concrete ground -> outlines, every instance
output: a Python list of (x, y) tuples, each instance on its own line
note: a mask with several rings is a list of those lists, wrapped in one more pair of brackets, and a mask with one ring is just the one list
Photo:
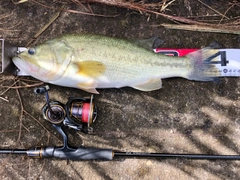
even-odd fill
[[(100, 94), (94, 96), (95, 103), (98, 107), (98, 119), (93, 126), (94, 132), (91, 136), (72, 130), (67, 130), (71, 145), (106, 148), (123, 151), (177, 153), (230, 154), (239, 154), (240, 150), (240, 113), (239, 109), (240, 103), (240, 85), (239, 78), (221, 78), (219, 83), (209, 82), (194, 82), (179, 78), (163, 79), (163, 89), (150, 92), (143, 92), (129, 88), (99, 90)], [(131, 159), (117, 158), (112, 161), (73, 161), (54, 159), (32, 159), (25, 156), (11, 155), (0, 155), (0, 178), (4, 180), (11, 179), (107, 179), (151, 179), (158, 180), (177, 179), (181, 180), (190, 179), (240, 179), (240, 163), (236, 161), (228, 161), (218, 160), (214, 161), (202, 160), (170, 159)], [(216, 41), (228, 48), (240, 48), (240, 39), (238, 35), (194, 32), (179, 30), (168, 30), (156, 25), (166, 22), (171, 23), (162, 17), (130, 10), (96, 4), (90, 4), (94, 13), (107, 15), (106, 17), (94, 16), (64, 12), (60, 16), (37, 40), (36, 45), (55, 36), (68, 33), (94, 33), (136, 40), (148, 38), (156, 34), (165, 42), (163, 47), (176, 47), (180, 48), (187, 47), (197, 48), (208, 46), (211, 42)], [(12, 77), (0, 75), (0, 116), (1, 120), (0, 133), (0, 148), (28, 148), (32, 146), (62, 145), (61, 137), (48, 122), (43, 119), (40, 108), (44, 105), (44, 96), (33, 94), (34, 87), (17, 89), (10, 88), (13, 84), (21, 86), (38, 83), (35, 79), (26, 77), (19, 79)], [(0, 37), (17, 46), (25, 46), (38, 31), (46, 24), (57, 11), (40, 6), (33, 1), (15, 5), (9, 0), (0, 2)], [(165, 13), (181, 16), (192, 16), (200, 18), (207, 14), (217, 14), (200, 3), (190, 3), (191, 11), (181, 1), (177, 1)], [(89, 96), (89, 93), (76, 89), (51, 85), (50, 98), (66, 103), (69, 96), (78, 96), (82, 97)], [(210, 5), (224, 13), (230, 5), (224, 1), (211, 1)], [(55, 1), (55, 5), (46, 1), (41, 1), (49, 6), (60, 7), (61, 5)], [(83, 11), (82, 7), (74, 5), (66, 5), (70, 8)], [(239, 16), (239, 7), (233, 7), (234, 15)], [(21, 107), (21, 102), (19, 97), (22, 97), (23, 111)]]

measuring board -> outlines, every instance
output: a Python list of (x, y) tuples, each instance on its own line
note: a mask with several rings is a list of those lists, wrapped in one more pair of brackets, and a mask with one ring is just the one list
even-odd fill
[[(214, 63), (215, 65), (219, 70), (221, 74), (220, 76), (229, 77), (240, 77), (240, 49), (217, 49), (219, 52), (214, 55), (213, 54), (214, 61), (217, 63)], [(154, 52), (163, 54), (171, 56), (179, 56), (177, 57), (185, 56), (188, 54), (198, 50), (200, 49), (184, 49), (164, 48), (158, 48), (153, 50), (155, 51)]]
[[(217, 53), (208, 58), (209, 62), (209, 63), (213, 63), (219, 70), (221, 78), (222, 77), (240, 77), (240, 49), (216, 49)], [(12, 74), (20, 76), (28, 75), (29, 74), (25, 74), (22, 70), (16, 68), (14, 64), (12, 62), (12, 58), (17, 55), (16, 54), (16, 53), (20, 53), (26, 50), (27, 50), (27, 48), (21, 47), (17, 47), (5, 41), (3, 40), (5, 39), (0, 39), (0, 74)], [(162, 48), (156, 48), (158, 49), (154, 49), (154, 52), (172, 56), (179, 56), (177, 57), (185, 56), (190, 53), (199, 50), (199, 49), (191, 49)], [(212, 61), (209, 60), (214, 60)]]

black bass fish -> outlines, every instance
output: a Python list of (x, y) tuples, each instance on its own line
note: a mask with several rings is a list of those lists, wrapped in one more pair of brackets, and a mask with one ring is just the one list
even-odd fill
[(208, 63), (207, 59), (216, 53), (217, 50), (209, 49), (203, 49), (192, 53), (185, 57), (171, 57), (155, 53), (130, 41), (98, 35), (86, 34), (72, 34), (62, 36), (46, 42), (36, 47), (30, 48), (13, 58), (13, 62), (19, 69), (36, 78), (42, 81), (58, 85), (77, 88), (93, 93), (98, 93), (96, 88), (119, 88), (127, 86), (143, 91), (150, 91), (162, 88), (161, 78), (182, 77), (190, 80), (201, 81), (211, 81), (220, 74), (212, 64)]

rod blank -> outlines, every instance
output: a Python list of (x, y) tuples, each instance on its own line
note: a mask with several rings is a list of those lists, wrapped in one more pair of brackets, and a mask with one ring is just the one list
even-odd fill
[(0, 154), (27, 154), (27, 150), (23, 149), (0, 149)]
[(160, 153), (151, 153), (133, 152), (114, 152), (114, 157), (137, 157), (154, 158), (175, 158), (188, 159), (211, 160), (240, 160), (240, 155), (217, 155), (199, 154), (178, 154)]

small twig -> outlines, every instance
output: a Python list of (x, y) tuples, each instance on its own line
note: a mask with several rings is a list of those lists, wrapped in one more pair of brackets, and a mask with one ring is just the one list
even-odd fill
[(9, 17), (14, 14), (13, 13), (13, 12), (10, 14), (4, 14), (0, 16), (0, 20), (1, 20), (5, 18)]
[(21, 81), (25, 81), (37, 83), (43, 82), (35, 79), (30, 79), (22, 78)]
[(11, 89), (11, 87), (13, 87), (16, 83), (20, 81), (20, 78), (16, 81), (4, 91), (2, 92), (1, 92), (0, 96), (1, 96), (7, 92), (7, 91)]
[(90, 13), (80, 11), (67, 9), (61, 9), (48, 6), (44, 4), (38, 2), (34, 0), (31, 1), (36, 2), (34, 3), (38, 4), (46, 8), (56, 10), (62, 10), (60, 11), (75, 13), (80, 14), (93, 16), (106, 17), (115, 17), (118, 15), (109, 16), (100, 14)]
[[(38, 86), (42, 85), (45, 83), (43, 82), (38, 82), (40, 83), (31, 84), (31, 85), (17, 86), (8, 87), (10, 89), (14, 89), (27, 88)], [(2, 87), (6, 87), (8, 86), (0, 86)]]
[(87, 3), (88, 8), (91, 13), (94, 14), (94, 13), (89, 3)]
[(225, 27), (227, 28), (217, 27), (206, 26), (194, 25), (183, 25), (167, 24), (160, 24), (166, 28), (171, 29), (176, 29), (192, 31), (209, 32), (225, 33), (232, 34), (240, 34), (240, 30), (236, 30), (232, 29)]
[(43, 84), (45, 83), (41, 81), (40, 81), (36, 83), (32, 84), (29, 84), (23, 81), (20, 82), (24, 85), (23, 86), (19, 86), (19, 88), (25, 88), (23, 87), (27, 88), (32, 87), (39, 86)]
[[(9, 32), (21, 32), (21, 30), (11, 29), (14, 28), (16, 26), (17, 26), (21, 23), (19, 22), (18, 24), (11, 26), (7, 25), (6, 27), (9, 29), (4, 28), (0, 28), (0, 31)], [(0, 20), (4, 20), (3, 22), (0, 22), (0, 26), (1, 25), (8, 23), (9, 20), (5, 20), (4, 19), (9, 17), (13, 15), (13, 11), (11, 14), (4, 14), (0, 16)]]
[(19, 91), (19, 89), (16, 89), (17, 94), (19, 99), (21, 109), (20, 107), (20, 111), (21, 110), (19, 118), (19, 131), (18, 140), (17, 141), (19, 142), (21, 137), (22, 123), (23, 113), (24, 109), (21, 97)]
[(0, 133), (8, 133), (15, 132), (19, 132), (19, 128), (18, 130), (0, 130)]
[(31, 164), (29, 163), (32, 161), (29, 161), (28, 166), (28, 179), (30, 179), (30, 177), (33, 177), (29, 174), (32, 174), (30, 172), (31, 168)]
[(25, 110), (23, 110), (24, 112), (25, 113), (29, 116), (39, 124), (49, 133), (51, 133), (47, 130), (49, 129), (45, 129), (47, 128), (39, 121), (29, 113)]
[(148, 9), (145, 8), (135, 3), (134, 4), (122, 2), (119, 2), (115, 0), (88, 0), (88, 2), (99, 3), (105, 4), (107, 5), (120, 7), (143, 12), (148, 13), (150, 13), (164, 17), (170, 20), (175, 21), (191, 24), (206, 25), (208, 24), (206, 23), (199, 22), (197, 21), (191, 20), (187, 18), (176, 16), (169, 15), (152, 10)]
[(161, 12), (166, 10), (166, 8), (174, 2), (177, 0), (173, 0), (167, 3), (166, 0), (164, 0), (164, 1), (160, 10)]
[(34, 120), (41, 126), (45, 129), (44, 130), (48, 131), (46, 132), (52, 135), (51, 136), (55, 137), (57, 140), (61, 141), (59, 138), (52, 134), (50, 132), (42, 123), (30, 114), (30, 113), (25, 110), (23, 110), (25, 114), (26, 114)]
[[(39, 177), (43, 171), (45, 164), (46, 160), (45, 162), (46, 159), (45, 158), (41, 169), (41, 171), (40, 169), (38, 176), (37, 174), (36, 180), (40, 178)], [(30, 177), (31, 177), (31, 176), (30, 175)]]
[[(234, 2), (225, 12), (224, 15), (226, 15), (229, 10), (234, 6), (235, 6)], [(224, 17), (222, 17), (218, 24), (219, 24), (223, 21)]]
[(12, 30), (8, 29), (0, 28), (0, 31), (13, 32), (20, 32), (22, 30)]
[[(63, 8), (62, 6), (61, 10), (60, 10), (52, 17), (48, 23), (35, 34), (33, 38), (29, 41), (25, 47), (29, 47), (29, 45), (33, 43), (47, 28), (59, 17), (63, 9)], [(35, 0), (34, 2), (36, 2)]]
[(5, 100), (3, 101), (9, 102), (9, 100), (7, 100), (7, 99), (0, 96), (0, 99)]
[(80, 1), (76, 0), (72, 0), (72, 2), (80, 6), (86, 11), (89, 11), (92, 12), (84, 6)]
[(227, 18), (225, 19), (230, 19), (228, 17), (216, 10), (209, 6), (205, 3), (200, 0), (198, 0), (199, 2), (203, 4), (203, 5), (207, 7), (213, 11), (217, 13), (223, 17)]
[[(44, 133), (35, 144), (38, 146), (41, 141), (45, 135)], [(50, 134), (48, 133), (47, 133), (48, 135)]]
[(4, 82), (6, 80), (4, 79), (0, 79), (0, 83)]
[(106, 15), (91, 13), (89, 13), (76, 10), (74, 10), (68, 9), (63, 11), (73, 13), (87, 15), (93, 16), (104, 17), (108, 17), (113, 18), (111, 17), (116, 17), (119, 15)]
[(17, 2), (16, 2), (13, 0), (12, 1), (16, 6), (18, 4), (27, 2), (29, 0), (20, 0)]

